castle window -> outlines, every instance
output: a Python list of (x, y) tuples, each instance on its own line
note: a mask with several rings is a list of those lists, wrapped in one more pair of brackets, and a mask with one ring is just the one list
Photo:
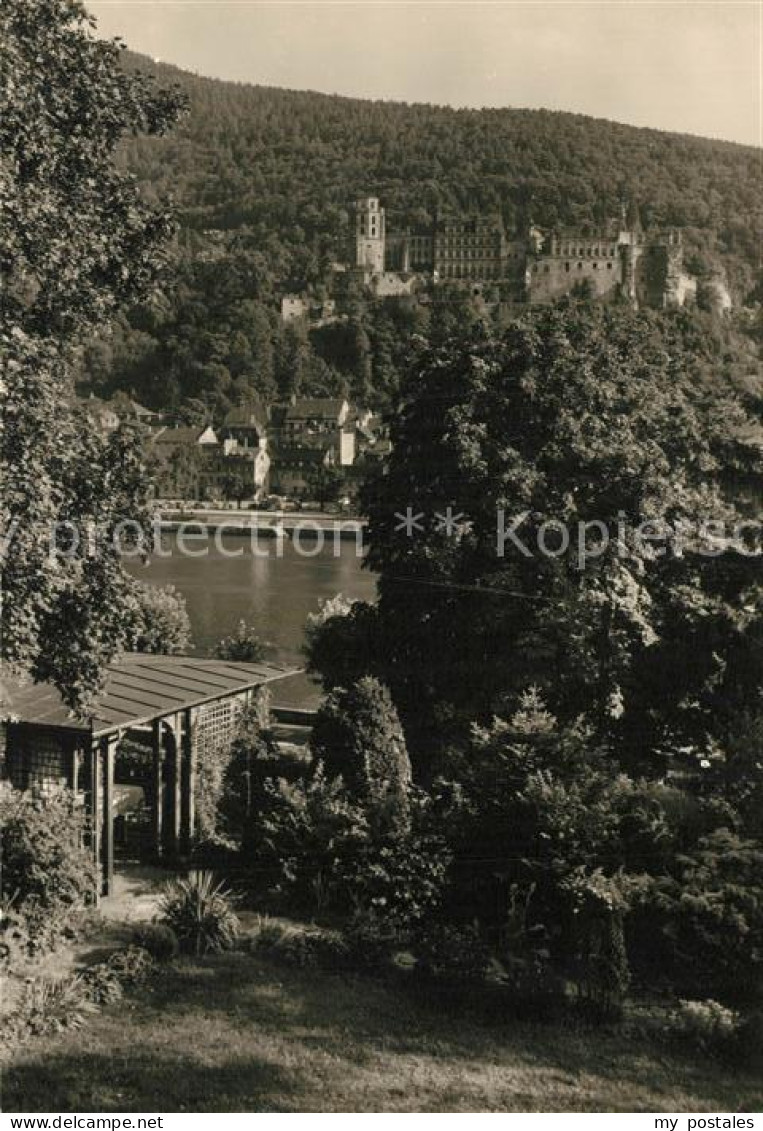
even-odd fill
[(569, 272), (570, 268), (570, 264), (571, 263), (567, 262), (565, 264), (565, 271), (568, 272)]
[(544, 273), (549, 273), (549, 266), (547, 263), (544, 267)]
[(599, 263), (595, 262), (593, 264), (593, 269), (598, 269), (598, 264)]
[(607, 263), (607, 267), (610, 271), (611, 270), (613, 265), (611, 264), (613, 263), (609, 262)]
[(578, 270), (582, 270), (583, 266), (583, 264), (582, 262), (578, 262), (577, 266), (578, 268)]

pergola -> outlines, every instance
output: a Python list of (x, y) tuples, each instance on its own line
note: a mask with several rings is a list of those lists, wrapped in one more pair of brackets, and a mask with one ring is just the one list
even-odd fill
[[(195, 785), (199, 751), (206, 744), (218, 746), (233, 738), (240, 712), (253, 702), (259, 688), (296, 674), (295, 670), (272, 664), (239, 662), (165, 655), (125, 654), (108, 668), (104, 688), (89, 719), (77, 718), (64, 703), (55, 688), (46, 684), (17, 685), (11, 692), (11, 714), (6, 723), (6, 776), (20, 789), (66, 784), (83, 797), (91, 823), (90, 842), (94, 860), (101, 870), (101, 894), (108, 895), (112, 889), (114, 866), (114, 765), (116, 748), (129, 730), (150, 734), (152, 769), (151, 843), (156, 857), (188, 853), (195, 831)], [(169, 804), (164, 803), (165, 787), (169, 794)]]

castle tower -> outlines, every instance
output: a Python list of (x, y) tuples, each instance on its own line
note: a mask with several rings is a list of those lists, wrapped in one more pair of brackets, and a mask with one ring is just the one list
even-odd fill
[(373, 274), (380, 274), (384, 272), (385, 258), (385, 211), (379, 205), (378, 197), (367, 197), (356, 202), (356, 267)]

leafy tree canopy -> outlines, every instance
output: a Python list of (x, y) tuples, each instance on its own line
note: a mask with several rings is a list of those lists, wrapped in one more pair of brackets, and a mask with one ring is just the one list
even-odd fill
[[(416, 730), (414, 745), (430, 746), (452, 725), (503, 712), (528, 685), (537, 684), (555, 714), (567, 719), (585, 712), (601, 729), (619, 731), (638, 753), (664, 753), (722, 732), (737, 709), (759, 702), (763, 653), (759, 559), (728, 548), (720, 555), (703, 524), (721, 522), (728, 533), (740, 518), (732, 487), (738, 475), (759, 477), (758, 446), (746, 443), (753, 426), (737, 398), (713, 384), (713, 362), (687, 320), (570, 303), (520, 317), (501, 337), (455, 342), (424, 352), (404, 388), (402, 407), (392, 422), (392, 452), (387, 473), (369, 482), (364, 499), (370, 522), (369, 565), (380, 573), (376, 648), (367, 648), (368, 666), (388, 682), (407, 725)], [(409, 506), (417, 524), (408, 530), (401, 521)], [(577, 552), (582, 532), (586, 556)]]
[[(178, 97), (158, 89), (148, 77), (128, 73), (119, 65), (120, 47), (94, 38), (82, 5), (71, 0), (8, 0), (0, 16), (0, 52), (4, 81), (0, 98), (1, 187), (3, 212), (0, 258), (4, 299), (0, 319), (5, 389), (2, 456), (3, 524), (8, 542), (4, 559), (2, 658), (56, 683), (72, 705), (81, 706), (99, 686), (101, 669), (125, 640), (121, 605), (130, 586), (111, 536), (121, 519), (145, 522), (145, 483), (137, 439), (126, 428), (101, 439), (69, 408), (73, 349), (121, 305), (144, 296), (159, 268), (171, 226), (167, 212), (143, 200), (133, 179), (117, 170), (114, 157), (122, 136), (161, 132), (177, 116)], [(51, 528), (65, 521), (73, 526), (63, 554), (50, 553)]]

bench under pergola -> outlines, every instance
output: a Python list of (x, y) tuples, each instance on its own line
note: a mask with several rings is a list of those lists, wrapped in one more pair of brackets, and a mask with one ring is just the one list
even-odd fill
[[(152, 763), (151, 841), (156, 857), (188, 853), (195, 831), (195, 782), (199, 754), (205, 745), (219, 746), (233, 738), (241, 710), (253, 703), (260, 688), (296, 674), (296, 670), (274, 664), (240, 662), (167, 655), (125, 654), (108, 667), (104, 687), (89, 718), (78, 718), (63, 702), (56, 689), (48, 684), (21, 684), (12, 689), (6, 727), (5, 775), (17, 788), (47, 788), (65, 783), (83, 798), (90, 820), (90, 841), (94, 859), (101, 871), (101, 894), (108, 895), (112, 891), (114, 867), (114, 766), (116, 746), (131, 730), (150, 740)], [(165, 822), (165, 781), (169, 796)]]

